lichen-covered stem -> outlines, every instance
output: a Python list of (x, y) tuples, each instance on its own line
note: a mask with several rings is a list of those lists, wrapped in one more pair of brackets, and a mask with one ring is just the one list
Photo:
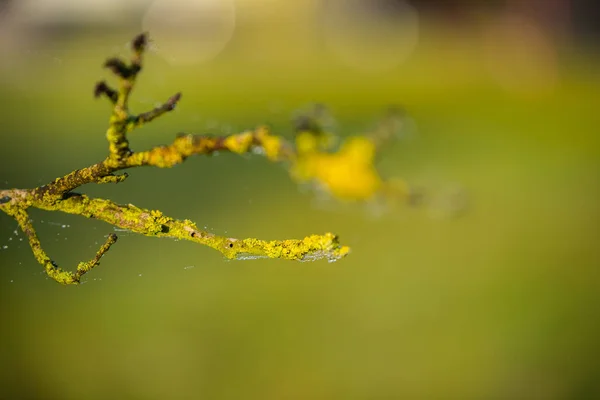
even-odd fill
[(181, 93), (177, 93), (171, 97), (164, 103), (156, 107), (152, 110), (135, 116), (131, 116), (128, 121), (127, 130), (130, 131), (152, 121), (157, 118), (168, 112), (173, 110), (181, 98)]
[(66, 271), (60, 268), (47, 254), (42, 248), (41, 243), (31, 222), (28, 214), (25, 209), (17, 208), (13, 215), (20, 227), (27, 237), (34, 256), (39, 263), (43, 266), (45, 271), (48, 276), (57, 282), (66, 285), (79, 283), (82, 276), (99, 264), (101, 258), (117, 240), (116, 234), (109, 234), (106, 242), (101, 247), (93, 259), (87, 262), (80, 262), (75, 271), (76, 272)]
[(128, 131), (132, 129), (132, 119), (129, 112), (129, 97), (135, 85), (136, 78), (142, 68), (142, 58), (146, 45), (147, 40), (146, 35), (142, 34), (137, 36), (132, 43), (133, 54), (129, 65), (117, 58), (112, 58), (106, 61), (105, 66), (113, 71), (119, 78), (119, 87), (115, 94), (99, 83), (96, 87), (95, 93), (99, 93), (99, 84), (104, 93), (114, 102), (114, 106), (106, 136), (109, 143), (109, 158), (116, 162), (120, 161), (131, 153), (128, 140), (126, 135)]
[(161, 237), (166, 237), (194, 242), (208, 246), (220, 252), (226, 257), (231, 259), (253, 257), (278, 258), (293, 260), (312, 260), (322, 258), (336, 260), (346, 255), (350, 249), (339, 244), (336, 236), (330, 233), (322, 235), (312, 235), (300, 240), (265, 241), (253, 238), (245, 239), (237, 239), (220, 236), (198, 229), (195, 223), (189, 220), (180, 220), (169, 217), (157, 210), (150, 210), (137, 207), (131, 204), (125, 205), (120, 205), (105, 199), (93, 199), (83, 195), (74, 194), (65, 199), (50, 205), (46, 203), (32, 203), (35, 207), (50, 211), (58, 211), (101, 220), (119, 228), (148, 236)]
[(53, 201), (61, 198), (65, 194), (85, 184), (96, 182), (101, 178), (108, 176), (116, 170), (117, 163), (111, 163), (109, 159), (82, 169), (76, 170), (47, 184), (34, 189), (34, 196), (40, 200)]
[(35, 198), (52, 202), (58, 200), (67, 193), (85, 184), (94, 183), (122, 182), (127, 175), (112, 175), (118, 171), (141, 166), (151, 166), (164, 168), (173, 166), (181, 163), (188, 157), (194, 155), (209, 155), (217, 151), (231, 152), (241, 154), (256, 151), (263, 154), (272, 161), (292, 160), (294, 155), (291, 145), (278, 136), (272, 135), (266, 127), (260, 127), (255, 130), (223, 137), (203, 135), (180, 134), (170, 146), (158, 146), (147, 151), (133, 153), (120, 160), (115, 160), (110, 157), (99, 163), (74, 171), (47, 184), (34, 189)]
[(147, 43), (146, 34), (136, 36), (132, 43), (133, 55), (129, 64), (117, 58), (108, 59), (104, 65), (119, 77), (119, 87), (116, 91), (103, 81), (97, 83), (94, 92), (96, 97), (104, 96), (114, 104), (106, 134), (109, 144), (109, 154), (103, 161), (72, 172), (38, 188), (0, 190), (0, 210), (13, 217), (27, 237), (35, 258), (43, 267), (49, 277), (62, 284), (78, 284), (82, 276), (99, 264), (101, 258), (117, 240), (117, 236), (111, 232), (92, 260), (78, 264), (74, 272), (65, 271), (58, 267), (43, 250), (27, 211), (31, 207), (52, 211), (58, 211), (100, 220), (117, 227), (148, 236), (167, 237), (191, 241), (211, 247), (231, 259), (239, 259), (263, 257), (296, 260), (310, 260), (325, 258), (331, 261), (345, 256), (349, 251), (348, 247), (340, 245), (336, 236), (330, 233), (308, 236), (303, 239), (267, 241), (251, 238), (241, 240), (220, 236), (201, 230), (191, 221), (171, 218), (159, 211), (139, 208), (131, 204), (121, 205), (105, 199), (94, 199), (71, 191), (87, 183), (118, 183), (126, 179), (128, 174), (116, 175), (117, 171), (143, 166), (167, 168), (180, 163), (190, 156), (225, 151), (241, 154), (251, 152), (263, 153), (270, 161), (294, 161), (297, 155), (291, 146), (279, 136), (271, 135), (266, 127), (224, 137), (180, 134), (171, 145), (155, 147), (149, 150), (135, 153), (130, 149), (127, 134), (134, 129), (148, 123), (174, 109), (181, 97), (178, 93), (153, 110), (134, 116), (128, 111), (128, 100), (142, 66), (142, 56)]
[(57, 211), (86, 217), (103, 221), (115, 227), (148, 236), (171, 238), (190, 241), (211, 247), (230, 259), (267, 258), (277, 258), (291, 260), (304, 261), (320, 259), (337, 260), (348, 254), (350, 248), (340, 245), (337, 236), (330, 233), (308, 236), (303, 239), (295, 239), (266, 241), (253, 238), (239, 239), (220, 236), (200, 229), (191, 220), (180, 220), (169, 217), (159, 211), (140, 208), (131, 204), (121, 205), (105, 199), (95, 199), (81, 194), (71, 193), (61, 199), (51, 202), (45, 198), (39, 199), (35, 190), (12, 189), (0, 191), (0, 198), (10, 198), (0, 204), (0, 210), (15, 218), (21, 229), (26, 235), (35, 258), (43, 267), (49, 277), (62, 284), (78, 284), (83, 275), (99, 264), (101, 258), (117, 240), (116, 234), (109, 234), (106, 242), (91, 261), (80, 263), (74, 272), (66, 271), (58, 267), (44, 251), (27, 212), (28, 208), (32, 207), (49, 211)]
[(202, 135), (180, 134), (170, 146), (159, 146), (147, 151), (134, 153), (123, 162), (122, 169), (141, 166), (152, 166), (166, 168), (182, 163), (188, 157), (194, 155), (209, 155), (217, 151), (224, 151), (239, 154), (254, 152), (263, 153), (270, 161), (291, 161), (294, 156), (291, 146), (281, 137), (272, 135), (266, 127), (260, 127), (255, 130), (223, 137)]

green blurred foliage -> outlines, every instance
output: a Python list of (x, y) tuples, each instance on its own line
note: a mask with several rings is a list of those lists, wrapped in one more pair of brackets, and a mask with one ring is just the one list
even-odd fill
[[(161, 211), (233, 237), (287, 238), (333, 230), (354, 251), (338, 263), (295, 263), (276, 260), (226, 262), (215, 251), (187, 243), (124, 234), (82, 286), (66, 289), (46, 279), (12, 220), (0, 214), (0, 397), (53, 399), (162, 398), (326, 399), (411, 398), (591, 398), (600, 394), (597, 384), (598, 360), (599, 252), (598, 247), (600, 168), (597, 61), (566, 49), (560, 66), (561, 80), (553, 91), (516, 95), (504, 91), (484, 73), (476, 49), (466, 50), (442, 37), (428, 37), (407, 64), (376, 76), (354, 72), (321, 53), (300, 62), (281, 56), (247, 59), (233, 48), (208, 65), (173, 68), (160, 59), (160, 51), (149, 54), (131, 105), (141, 112), (181, 90), (184, 96), (178, 109), (131, 136), (134, 150), (169, 142), (177, 132), (227, 133), (269, 122), (279, 134), (291, 137), (293, 110), (315, 100), (327, 104), (338, 119), (342, 135), (361, 133), (390, 103), (403, 105), (419, 127), (417, 135), (390, 146), (382, 155), (381, 171), (441, 191), (457, 183), (469, 193), (470, 209), (458, 219), (434, 219), (427, 210), (403, 209), (375, 218), (364, 207), (319, 206), (290, 181), (285, 170), (257, 156), (241, 157), (229, 154), (191, 159), (171, 170), (137, 169), (124, 184), (83, 187), (82, 192)], [(99, 67), (104, 58), (127, 50), (116, 45), (133, 35), (122, 33), (59, 40), (16, 61), (0, 76), (1, 187), (33, 187), (101, 159), (107, 152), (103, 135), (110, 106), (92, 98), (93, 83), (109, 74)], [(67, 215), (32, 212), (42, 243), (59, 264), (68, 267), (91, 257), (112, 226)]]

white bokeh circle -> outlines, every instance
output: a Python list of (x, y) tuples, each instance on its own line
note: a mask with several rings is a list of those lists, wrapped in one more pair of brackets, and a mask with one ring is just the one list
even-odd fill
[(226, 46), (231, 39), (235, 30), (236, 20), (235, 0), (155, 0), (149, 7), (143, 19), (143, 29), (149, 32), (158, 54), (168, 61), (171, 65), (191, 65), (203, 63), (216, 57)]

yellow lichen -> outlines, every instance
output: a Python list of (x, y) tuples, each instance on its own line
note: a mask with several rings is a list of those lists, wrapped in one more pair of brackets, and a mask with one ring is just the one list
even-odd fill
[(234, 153), (240, 154), (248, 152), (249, 149), (253, 141), (253, 136), (252, 132), (247, 132), (237, 135), (232, 135), (228, 137), (224, 140), (224, 144), (226, 148), (230, 151)]
[(256, 136), (258, 140), (261, 144), (264, 151), (265, 155), (269, 160), (273, 161), (277, 161), (284, 158), (284, 156), (282, 153), (282, 139), (277, 136), (271, 135), (267, 127), (262, 127), (257, 130)]
[(316, 139), (311, 139), (309, 134), (302, 134), (299, 140), (304, 152), (299, 154), (291, 170), (292, 177), (301, 182), (313, 181), (339, 199), (352, 200), (365, 200), (371, 198), (381, 188), (382, 182), (380, 177), (373, 164), (375, 149), (373, 142), (364, 137), (353, 137), (346, 140), (337, 152), (330, 153), (318, 151)]
[(140, 34), (133, 42), (134, 54), (129, 64), (117, 58), (108, 60), (105, 65), (119, 77), (119, 87), (116, 91), (103, 82), (96, 84), (95, 95), (105, 95), (113, 105), (106, 136), (108, 143), (108, 156), (101, 162), (70, 173), (38, 188), (0, 190), (0, 210), (13, 217), (27, 237), (35, 259), (42, 265), (48, 277), (62, 284), (77, 284), (83, 276), (96, 266), (104, 255), (117, 240), (117, 236), (111, 233), (92, 259), (78, 264), (74, 272), (65, 271), (57, 266), (44, 251), (27, 212), (29, 207), (78, 215), (103, 221), (113, 226), (148, 236), (165, 237), (192, 241), (214, 248), (230, 259), (242, 259), (246, 256), (276, 258), (304, 261), (324, 258), (332, 261), (348, 255), (349, 248), (340, 245), (336, 236), (330, 233), (323, 235), (312, 235), (300, 240), (267, 241), (251, 238), (239, 240), (220, 236), (201, 230), (190, 220), (178, 220), (164, 215), (161, 211), (140, 208), (131, 204), (121, 205), (106, 199), (91, 198), (85, 195), (73, 193), (74, 189), (89, 183), (113, 183), (123, 181), (128, 175), (114, 175), (120, 170), (142, 166), (166, 168), (182, 163), (189, 156), (225, 151), (240, 154), (260, 149), (270, 161), (290, 161), (299, 180), (313, 179), (322, 182), (336, 195), (361, 197), (374, 190), (378, 182), (371, 165), (372, 153), (367, 142), (349, 142), (336, 153), (329, 154), (322, 151), (332, 146), (331, 137), (323, 136), (313, 144), (298, 146), (298, 152), (280, 136), (272, 135), (266, 127), (223, 137), (180, 134), (171, 145), (155, 147), (147, 151), (134, 152), (130, 149), (127, 133), (173, 109), (181, 97), (179, 92), (163, 104), (145, 113), (134, 115), (128, 111), (128, 99), (142, 65), (142, 55), (147, 38)]

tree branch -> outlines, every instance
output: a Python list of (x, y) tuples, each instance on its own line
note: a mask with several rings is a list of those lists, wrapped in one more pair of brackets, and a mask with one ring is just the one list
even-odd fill
[(150, 122), (155, 119), (168, 112), (173, 110), (178, 102), (181, 98), (181, 93), (177, 93), (168, 99), (166, 102), (150, 111), (138, 115), (131, 118), (131, 121), (128, 127), (129, 130), (140, 127), (146, 123)]
[(106, 241), (91, 260), (79, 263), (74, 272), (62, 270), (44, 251), (27, 211), (31, 207), (51, 211), (63, 212), (100, 220), (117, 227), (148, 236), (177, 238), (202, 244), (217, 250), (230, 259), (242, 259), (263, 257), (296, 260), (309, 260), (325, 258), (331, 261), (344, 257), (349, 251), (348, 247), (340, 245), (336, 236), (330, 233), (323, 235), (312, 235), (300, 240), (266, 241), (250, 238), (241, 240), (219, 236), (199, 229), (190, 220), (179, 220), (166, 216), (160, 211), (139, 208), (133, 205), (120, 205), (105, 199), (93, 199), (81, 194), (73, 193), (74, 189), (89, 183), (117, 183), (126, 180), (127, 174), (116, 175), (117, 171), (142, 166), (169, 167), (182, 162), (191, 155), (210, 154), (216, 151), (227, 151), (240, 154), (252, 151), (262, 153), (272, 161), (292, 160), (294, 156), (292, 146), (279, 137), (271, 135), (266, 127), (225, 137), (181, 134), (169, 146), (159, 146), (149, 150), (135, 153), (130, 149), (127, 133), (173, 110), (182, 96), (178, 93), (153, 110), (137, 115), (129, 114), (128, 101), (137, 76), (142, 68), (142, 56), (147, 43), (146, 34), (136, 36), (132, 43), (133, 55), (129, 64), (114, 57), (104, 63), (119, 79), (119, 90), (114, 90), (104, 81), (97, 83), (94, 92), (95, 97), (105, 97), (114, 105), (106, 134), (109, 144), (109, 154), (103, 161), (72, 172), (45, 185), (32, 189), (20, 189), (0, 190), (0, 210), (13, 217), (27, 237), (35, 258), (42, 266), (49, 277), (62, 284), (78, 284), (83, 276), (97, 266), (104, 255), (117, 240), (116, 234), (109, 234)]
[[(142, 68), (143, 54), (148, 42), (146, 34), (136, 36), (132, 43), (132, 56), (128, 63), (118, 58), (110, 58), (104, 65), (118, 77), (118, 89), (113, 89), (104, 81), (97, 83), (94, 92), (95, 97), (106, 97), (113, 105), (106, 135), (110, 150), (104, 160), (60, 177), (45, 185), (36, 188), (0, 190), (0, 210), (13, 217), (28, 238), (32, 252), (49, 277), (62, 284), (77, 284), (83, 276), (95, 267), (118, 238), (112, 233), (90, 261), (79, 263), (74, 272), (65, 271), (58, 267), (44, 251), (29, 217), (28, 209), (32, 208), (78, 215), (103, 221), (113, 226), (147, 236), (176, 238), (190, 241), (213, 248), (229, 259), (274, 258), (303, 261), (321, 259), (334, 261), (348, 255), (349, 248), (340, 244), (336, 235), (329, 233), (322, 235), (310, 235), (302, 239), (264, 241), (255, 238), (237, 239), (220, 236), (201, 230), (191, 221), (174, 219), (157, 210), (140, 208), (131, 204), (121, 205), (106, 199), (92, 198), (72, 191), (88, 183), (120, 183), (128, 176), (117, 172), (131, 168), (146, 166), (168, 168), (183, 162), (192, 155), (209, 155), (217, 151), (240, 154), (259, 153), (274, 162), (287, 162), (291, 167), (290, 175), (298, 181), (314, 181), (340, 199), (366, 200), (379, 193), (385, 193), (386, 184), (381, 178), (372, 164), (377, 142), (366, 137), (353, 137), (342, 143), (339, 149), (333, 149), (333, 136), (325, 133), (320, 124), (322, 113), (317, 113), (313, 119), (297, 119), (298, 134), (293, 144), (263, 127), (227, 136), (179, 134), (171, 144), (137, 152), (131, 150), (127, 135), (133, 130), (162, 116), (175, 108), (182, 96), (178, 92), (161, 105), (149, 111), (136, 115), (129, 113), (128, 101), (137, 77)], [(409, 191), (403, 185), (399, 192)], [(377, 137), (388, 139), (386, 135), (381, 134)]]

